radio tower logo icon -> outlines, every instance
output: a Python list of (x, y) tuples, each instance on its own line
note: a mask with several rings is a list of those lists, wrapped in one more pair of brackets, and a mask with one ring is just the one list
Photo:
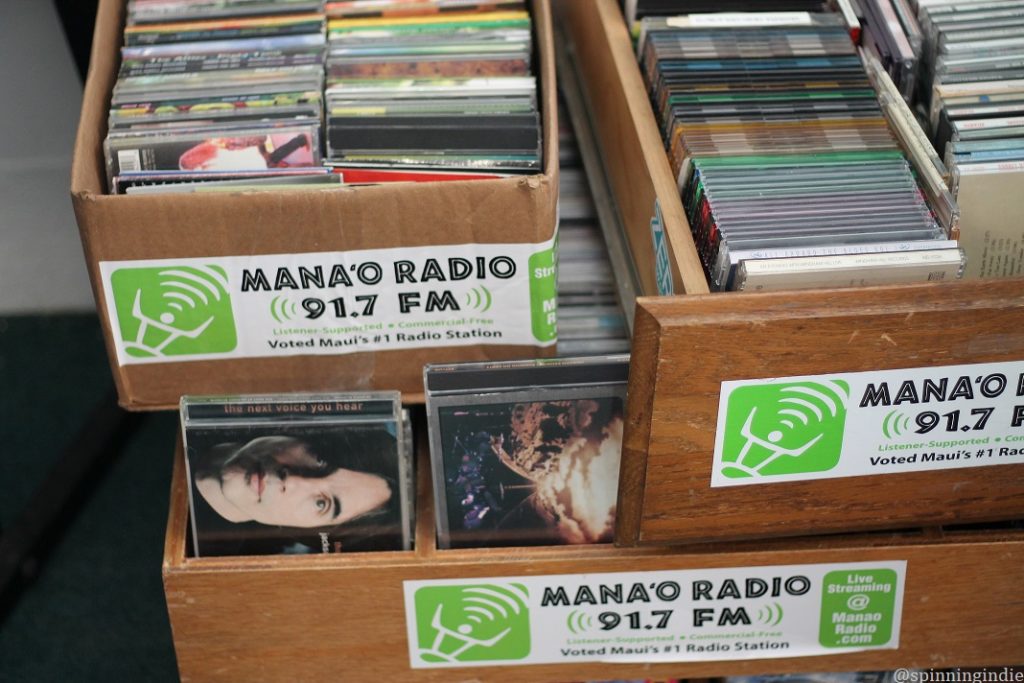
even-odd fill
[(841, 455), (850, 389), (846, 382), (835, 380), (748, 385), (737, 388), (729, 395), (723, 437), (722, 456), (718, 471), (722, 476), (734, 479), (763, 477), (828, 471), (838, 465)]
[(126, 354), (136, 358), (155, 358), (231, 352), (237, 345), (237, 335), (226, 273), (221, 267), (212, 266), (176, 266), (120, 269), (113, 272), (110, 280), (123, 347)]
[(431, 586), (418, 589), (414, 596), (417, 638), (417, 654), (422, 662), (436, 664), (517, 660), (527, 657), (531, 652), (530, 619), (527, 603), (528, 595), (526, 587), (519, 583), (496, 584), (480, 584)]

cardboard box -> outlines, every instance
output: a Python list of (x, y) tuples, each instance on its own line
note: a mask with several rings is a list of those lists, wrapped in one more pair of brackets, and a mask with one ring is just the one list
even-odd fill
[[(121, 406), (131, 409), (163, 409), (175, 407), (181, 395), (336, 390), (399, 389), (408, 401), (422, 400), (422, 365), (427, 362), (473, 361), (549, 355), (553, 349), (553, 315), (549, 302), (544, 312), (552, 326), (526, 340), (522, 309), (506, 316), (516, 333), (485, 341), (421, 340), (393, 350), (317, 349), (313, 356), (294, 348), (275, 358), (273, 349), (250, 347), (242, 358), (237, 350), (252, 340), (237, 339), (233, 352), (222, 352), (230, 343), (205, 347), (201, 353), (138, 359), (125, 350), (128, 335), (159, 332), (159, 321), (147, 316), (133, 331), (118, 322), (127, 305), (108, 284), (118, 262), (127, 262), (145, 277), (145, 265), (167, 267), (168, 260), (201, 259), (220, 271), (223, 256), (239, 270), (225, 275), (235, 287), (248, 257), (254, 257), (248, 276), (271, 255), (292, 274), (320, 257), (327, 271), (341, 259), (351, 273), (363, 250), (394, 250), (383, 255), (395, 259), (406, 253), (433, 256), (443, 265), (448, 258), (464, 258), (475, 265), (483, 288), (468, 290), (468, 282), (448, 300), (448, 311), (437, 317), (452, 316), (451, 300), (473, 312), (504, 292), (510, 280), (498, 278), (476, 259), (492, 259), (504, 249), (548, 244), (554, 237), (557, 219), (558, 166), (555, 75), (549, 0), (532, 0), (536, 51), (534, 71), (538, 77), (543, 131), (544, 173), (504, 179), (353, 187), (324, 192), (227, 194), (176, 196), (106, 195), (103, 151), (109, 98), (116, 78), (124, 19), (124, 0), (101, 0), (73, 162), (71, 193)], [(267, 337), (278, 314), (309, 322), (299, 300), (308, 294), (328, 305), (337, 290), (316, 286), (315, 279), (308, 291), (259, 292), (279, 308), (267, 312)], [(394, 298), (394, 263), (379, 262), (384, 276), (377, 290), (383, 297)], [(529, 286), (535, 312), (539, 296), (553, 297), (553, 292), (534, 292), (536, 282), (522, 280), (535, 264), (532, 258), (528, 268), (519, 268), (518, 287)], [(370, 336), (360, 349), (380, 346)], [(427, 293), (412, 302), (422, 308)], [(349, 296), (347, 315), (355, 309)], [(415, 264), (422, 275), (424, 259)], [(238, 301), (232, 301), (238, 319)]]

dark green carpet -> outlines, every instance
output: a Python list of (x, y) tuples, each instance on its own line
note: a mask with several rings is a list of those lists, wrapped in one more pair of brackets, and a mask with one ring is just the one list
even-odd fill
[(97, 319), (93, 316), (71, 316), (0, 318), (0, 405), (0, 438), (5, 445), (0, 457), (0, 526), (7, 527), (28, 501), (34, 489), (43, 479), (70, 439), (80, 427), (95, 403), (103, 397), (112, 383)]
[[(0, 626), (0, 679), (6, 682), (87, 681), (176, 681), (177, 674), (160, 576), (176, 418), (172, 413), (147, 416), (124, 448), (99, 468), (76, 513), (47, 540), (53, 542), (36, 578), (20, 596)], [(9, 527), (62, 452), (72, 440), (92, 408), (110, 389), (109, 371), (96, 316), (0, 318), (0, 443), (7, 445), (0, 454), (0, 526)]]

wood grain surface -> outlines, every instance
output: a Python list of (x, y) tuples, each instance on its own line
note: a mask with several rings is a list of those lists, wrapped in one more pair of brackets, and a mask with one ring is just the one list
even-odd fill
[(656, 123), (621, 11), (615, 0), (564, 0), (555, 4), (572, 42), (571, 47), (600, 144), (602, 155), (644, 294), (659, 294), (655, 276), (655, 259), (650, 225), (657, 198), (662, 211), (675, 293), (707, 293), (708, 288)]
[[(397, 680), (423, 682), (539, 683), (591, 679), (657, 677), (688, 677), (885, 669), (904, 667), (994, 666), (1017, 660), (1024, 649), (1024, 594), (1019, 585), (1024, 554), (1024, 533), (1011, 531), (944, 533), (932, 531), (692, 546), (688, 548), (599, 546), (438, 551), (434, 546), (428, 494), (421, 499), (417, 551), (294, 557), (188, 559), (183, 553), (187, 503), (183, 467), (176, 468), (164, 569), (164, 583), (181, 678), (187, 683), (288, 681), (319, 682)], [(900, 648), (805, 658), (647, 665), (567, 664), (424, 670), (409, 669), (402, 581), (424, 579), (522, 576), (820, 563), (901, 560), (908, 561)], [(420, 491), (429, 490), (428, 468), (420, 468)]]
[(618, 544), (688, 542), (849, 531), (1018, 518), (1024, 515), (1024, 465), (989, 466), (752, 486), (710, 488), (710, 479), (722, 381), (1021, 360), (1024, 354), (1024, 280), (1007, 280), (767, 294), (735, 294), (643, 299), (638, 301), (620, 493)]

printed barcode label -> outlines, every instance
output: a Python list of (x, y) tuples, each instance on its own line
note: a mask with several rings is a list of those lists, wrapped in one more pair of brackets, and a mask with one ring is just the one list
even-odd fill
[(118, 164), (120, 173), (141, 171), (141, 163), (139, 149), (133, 149), (131, 150), (122, 150), (118, 151)]

